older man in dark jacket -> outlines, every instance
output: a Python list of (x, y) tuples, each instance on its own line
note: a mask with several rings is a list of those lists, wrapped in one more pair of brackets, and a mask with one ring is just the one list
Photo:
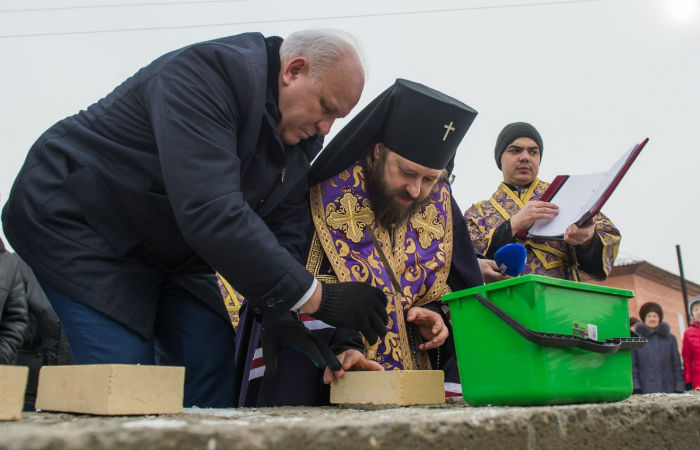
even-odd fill
[(333, 33), (308, 31), (293, 34), (286, 40), (249, 33), (191, 45), (160, 57), (89, 108), (54, 125), (34, 144), (19, 174), (3, 212), (4, 231), (13, 247), (33, 268), (65, 328), (77, 363), (162, 363), (186, 366), (185, 405), (225, 407), (233, 404), (235, 338), (212, 273), (217, 270), (254, 304), (253, 308), (262, 317), (269, 341), (301, 348), (321, 366), (340, 367), (330, 351), (307, 337), (303, 326), (292, 320), (288, 310), (299, 307), (338, 325), (358, 329), (383, 329), (385, 297), (377, 290), (368, 290), (365, 285), (321, 286), (290, 253), (304, 241), (302, 216), (308, 166), (336, 118), (347, 115), (359, 100), (365, 77), (358, 55), (347, 40)]

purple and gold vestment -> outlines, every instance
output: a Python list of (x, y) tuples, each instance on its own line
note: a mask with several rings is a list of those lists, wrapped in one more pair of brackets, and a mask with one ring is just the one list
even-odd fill
[[(387, 293), (389, 318), (388, 333), (376, 346), (365, 346), (366, 356), (377, 361), (386, 369), (426, 369), (431, 367), (426, 351), (418, 351), (417, 346), (421, 342), (419, 332), (404, 319), (410, 307), (421, 306), (440, 299), (449, 289), (446, 284), (452, 256), (452, 213), (449, 184), (439, 181), (425, 206), (410, 217), (405, 225), (388, 230), (377, 223), (365, 185), (366, 160), (363, 158), (339, 174), (311, 188), (310, 199), (315, 232), (306, 269), (323, 281), (360, 281), (379, 288)], [(395, 292), (389, 273), (372, 241), (369, 229), (372, 230), (400, 286), (400, 292)], [(324, 255), (330, 264), (333, 275), (325, 275), (319, 272)]]
[[(526, 190), (519, 195), (502, 183), (494, 194), (488, 200), (475, 203), (464, 214), (475, 249), (485, 255), (489, 249), (494, 231), (502, 224), (513, 216), (530, 201), (539, 200), (549, 185), (548, 183), (535, 179)], [(533, 273), (552, 277), (580, 281), (580, 268), (575, 248), (561, 240), (536, 238), (517, 238), (517, 242), (525, 245), (527, 252), (527, 260), (523, 274)], [(605, 215), (599, 213), (595, 218), (595, 239), (600, 239), (602, 251), (599, 256), (602, 260), (602, 268), (606, 277), (609, 273), (617, 254), (621, 237), (619, 231)]]

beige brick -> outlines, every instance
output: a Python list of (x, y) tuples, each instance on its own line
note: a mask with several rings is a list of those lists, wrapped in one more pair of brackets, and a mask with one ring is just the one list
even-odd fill
[(0, 365), (0, 420), (19, 420), (22, 412), (26, 387), (28, 376), (28, 367), (22, 366)]
[(389, 404), (396, 405), (439, 404), (445, 402), (444, 385), (444, 372), (433, 370), (394, 370), (392, 371), (353, 371), (345, 372), (344, 376), (331, 384), (330, 395), (330, 402), (336, 404)]
[(41, 410), (106, 415), (174, 414), (181, 413), (184, 390), (184, 367), (109, 364), (98, 365), (48, 366), (42, 367), (39, 379), (36, 408)]

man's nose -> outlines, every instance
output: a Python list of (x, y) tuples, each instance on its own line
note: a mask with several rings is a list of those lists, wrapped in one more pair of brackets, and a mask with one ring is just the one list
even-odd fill
[(333, 124), (335, 119), (323, 119), (317, 122), (316, 123), (316, 128), (319, 134), (324, 135), (324, 136), (328, 134)]
[(406, 191), (409, 195), (411, 198), (415, 199), (419, 196), (421, 191), (421, 187), (420, 180), (416, 180), (414, 181), (409, 183), (406, 187)]

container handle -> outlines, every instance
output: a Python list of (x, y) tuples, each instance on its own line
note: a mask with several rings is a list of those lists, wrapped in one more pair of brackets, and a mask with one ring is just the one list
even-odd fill
[(475, 294), (476, 299), (500, 318), (513, 329), (526, 339), (534, 343), (545, 346), (562, 347), (577, 347), (586, 350), (598, 353), (614, 353), (621, 349), (643, 348), (646, 345), (647, 339), (632, 332), (633, 336), (631, 337), (609, 338), (602, 342), (595, 340), (572, 335), (567, 335), (555, 333), (546, 333), (533, 331), (527, 328), (481, 294)]

